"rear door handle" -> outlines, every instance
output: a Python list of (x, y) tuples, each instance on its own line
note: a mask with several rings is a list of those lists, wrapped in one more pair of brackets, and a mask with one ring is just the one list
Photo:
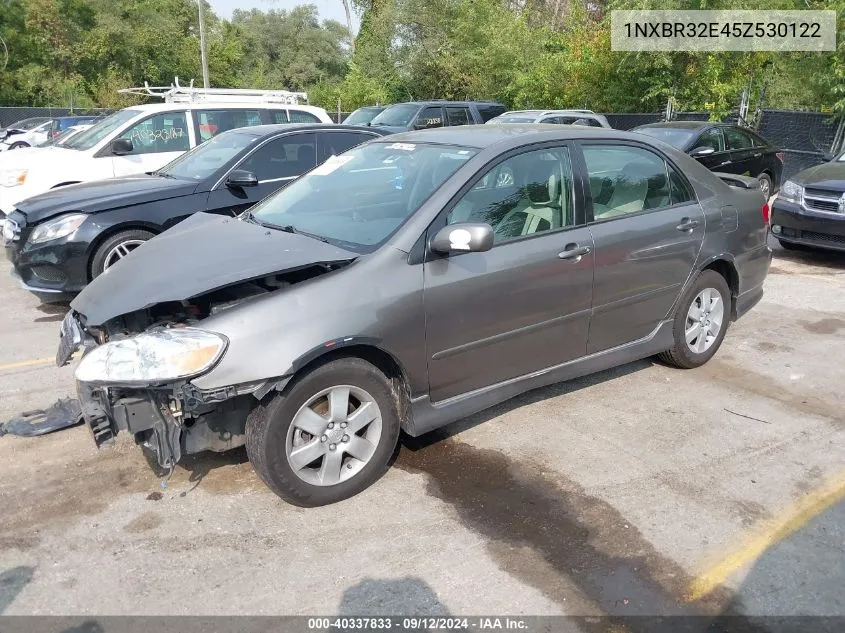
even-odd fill
[(589, 254), (593, 249), (589, 246), (579, 246), (575, 243), (570, 243), (565, 246), (565, 250), (561, 251), (558, 255), (559, 259), (569, 260), (577, 263), (585, 255)]
[(692, 220), (688, 218), (683, 218), (680, 224), (675, 228), (679, 231), (686, 232), (692, 232), (700, 223), (696, 220)]

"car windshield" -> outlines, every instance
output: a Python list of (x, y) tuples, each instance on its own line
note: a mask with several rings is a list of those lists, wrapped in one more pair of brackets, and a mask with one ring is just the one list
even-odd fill
[(491, 120), (490, 123), (532, 123), (536, 121), (537, 115), (523, 114), (518, 115), (502, 115)]
[(63, 145), (72, 136), (80, 132), (80, 129), (75, 127), (69, 127), (54, 136), (43, 142), (38, 144), (37, 147), (47, 147), (57, 145)]
[(660, 140), (680, 149), (685, 148), (690, 141), (699, 131), (695, 129), (660, 127), (646, 127), (635, 130), (635, 131)]
[(41, 117), (36, 117), (22, 120), (14, 123), (8, 126), (8, 129), (27, 131), (32, 129), (48, 121), (49, 119)]
[(66, 143), (61, 146), (65, 148), (77, 150), (86, 150), (92, 148), (109, 135), (127, 122), (134, 118), (139, 114), (139, 110), (131, 109), (124, 109), (102, 119), (88, 129), (75, 136)]
[(371, 125), (398, 126), (407, 126), (419, 110), (420, 106), (416, 104), (400, 104), (389, 107), (371, 120)]
[(155, 173), (178, 178), (194, 180), (203, 180), (228, 163), (238, 154), (261, 138), (251, 134), (246, 134), (235, 130), (221, 133), (191, 150), (183, 154)]
[(359, 108), (343, 121), (344, 124), (351, 125), (365, 125), (373, 120), (373, 118), (379, 114), (382, 110), (379, 108)]
[(357, 252), (371, 252), (401, 226), (443, 182), (476, 153), (475, 149), (451, 146), (393, 142), (389, 143), (371, 143), (333, 157), (286, 188), (253, 207), (249, 215), (262, 224), (274, 228), (307, 234)]

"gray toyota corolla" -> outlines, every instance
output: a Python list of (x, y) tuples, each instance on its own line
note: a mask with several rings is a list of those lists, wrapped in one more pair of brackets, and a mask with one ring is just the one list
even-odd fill
[(755, 179), (712, 173), (688, 156), (646, 136), (602, 129), (552, 126), (467, 126), (406, 133), (370, 142), (337, 156), (235, 219), (199, 213), (150, 241), (93, 281), (73, 302), (63, 325), (57, 364), (65, 364), (79, 346), (86, 350), (75, 373), (85, 419), (98, 445), (108, 444), (119, 431), (127, 431), (170, 470), (186, 454), (244, 446), (257, 472), (275, 493), (294, 503), (313, 507), (347, 498), (373, 483), (386, 470), (401, 431), (416, 436), (531, 389), (656, 354), (681, 369), (702, 365), (716, 353), (730, 323), (758, 303), (772, 255), (766, 244), (768, 209)]

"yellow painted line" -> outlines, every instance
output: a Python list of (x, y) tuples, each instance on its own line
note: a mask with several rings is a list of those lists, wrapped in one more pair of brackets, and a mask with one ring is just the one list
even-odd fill
[(42, 358), (40, 359), (35, 359), (0, 365), (0, 371), (43, 365), (55, 363), (55, 358)]
[(845, 471), (824, 486), (804, 496), (780, 517), (767, 522), (759, 529), (749, 536), (739, 548), (730, 552), (706, 571), (695, 578), (688, 587), (684, 599), (689, 602), (699, 600), (723, 584), (732, 574), (756, 560), (768, 549), (805, 525), (812, 519), (845, 497)]

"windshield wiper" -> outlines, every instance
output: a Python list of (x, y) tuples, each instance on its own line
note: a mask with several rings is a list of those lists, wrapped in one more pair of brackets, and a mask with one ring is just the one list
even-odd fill
[(280, 225), (268, 222), (264, 222), (254, 216), (251, 216), (252, 220), (267, 228), (271, 228), (285, 232), (301, 235), (326, 243), (330, 243), (329, 239), (318, 235), (303, 231), (290, 224), (286, 225)]

